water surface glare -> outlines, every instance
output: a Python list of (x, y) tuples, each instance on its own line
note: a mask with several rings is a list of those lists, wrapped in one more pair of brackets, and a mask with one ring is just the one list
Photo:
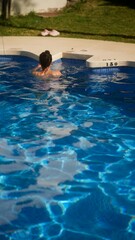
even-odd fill
[(52, 67), (61, 69), (63, 75), (58, 79), (39, 79), (31, 74), (31, 69), (35, 67), (37, 62), (27, 57), (11, 56), (0, 56), (0, 67), (0, 240), (108, 240), (135, 240), (135, 114), (135, 68), (124, 68), (90, 69), (85, 67), (85, 61), (64, 59), (55, 62)]

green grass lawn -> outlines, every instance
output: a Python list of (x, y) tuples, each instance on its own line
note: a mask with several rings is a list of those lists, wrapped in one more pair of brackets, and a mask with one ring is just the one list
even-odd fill
[(125, 6), (112, 5), (109, 1), (105, 0), (84, 0), (74, 6), (69, 8), (65, 8), (63, 11), (59, 12), (57, 16), (53, 17), (42, 17), (32, 13), (26, 16), (15, 16), (5, 21), (0, 18), (0, 36), (38, 36), (43, 29), (55, 29), (61, 32), (61, 37), (71, 37), (93, 39), (98, 39), (107, 40), (128, 42), (135, 43), (135, 9)]

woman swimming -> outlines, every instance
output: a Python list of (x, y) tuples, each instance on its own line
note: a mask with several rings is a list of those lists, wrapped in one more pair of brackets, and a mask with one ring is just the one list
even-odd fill
[[(58, 77), (62, 75), (60, 71), (58, 70), (52, 70), (51, 71), (50, 66), (52, 62), (52, 54), (51, 56), (50, 51), (47, 50), (43, 52), (39, 55), (39, 63), (37, 67), (32, 71), (33, 74), (37, 76), (44, 76), (48, 77), (49, 76)], [(41, 69), (41, 71), (38, 70)]]

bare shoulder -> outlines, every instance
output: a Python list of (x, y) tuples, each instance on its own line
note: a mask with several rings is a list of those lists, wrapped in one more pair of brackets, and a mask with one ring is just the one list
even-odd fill
[(53, 77), (59, 77), (63, 74), (58, 70), (54, 70), (50, 72)]
[(59, 77), (63, 74), (58, 70), (48, 70), (47, 72), (41, 71), (37, 71), (37, 69), (35, 69), (32, 71), (33, 75), (40, 77), (50, 77), (48, 76), (53, 77)]
[(32, 73), (36, 76), (40, 76), (38, 77), (43, 76), (43, 73), (38, 71), (37, 71), (32, 71)]

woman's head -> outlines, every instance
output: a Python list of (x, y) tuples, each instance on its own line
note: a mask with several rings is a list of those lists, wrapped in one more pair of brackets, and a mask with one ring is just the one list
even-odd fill
[(49, 67), (52, 61), (52, 56), (48, 50), (47, 50), (43, 52), (42, 52), (39, 57), (39, 61), (43, 70), (44, 70), (48, 67)]

